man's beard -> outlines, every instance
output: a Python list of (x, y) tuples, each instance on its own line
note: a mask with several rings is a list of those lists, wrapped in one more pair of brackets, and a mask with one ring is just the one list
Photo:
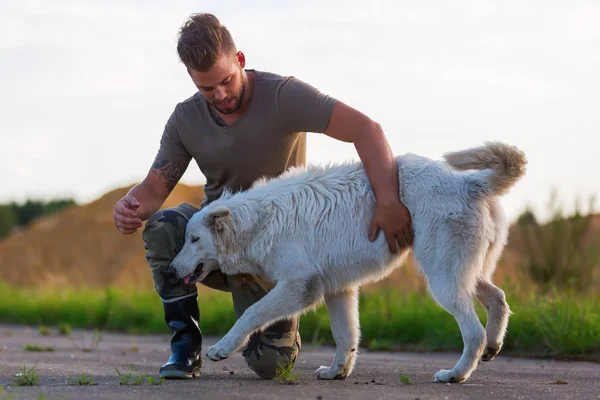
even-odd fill
[[(218, 111), (223, 114), (228, 115), (226, 114), (231, 114), (237, 111), (241, 108), (243, 101), (246, 89), (247, 79), (244, 79), (244, 75), (241, 73), (242, 78), (242, 85), (239, 96), (233, 98), (234, 102), (234, 106), (230, 108), (225, 109), (221, 109), (218, 104), (212, 103), (213, 107)], [(241, 68), (240, 71), (241, 72)]]

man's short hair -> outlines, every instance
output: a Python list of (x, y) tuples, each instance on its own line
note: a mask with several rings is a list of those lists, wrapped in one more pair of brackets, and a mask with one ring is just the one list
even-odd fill
[(197, 13), (191, 15), (188, 19), (182, 26), (179, 31), (177, 48), (178, 55), (182, 63), (188, 68), (201, 72), (207, 72), (213, 67), (218, 59), (223, 55), (231, 55), (232, 57), (237, 53), (235, 44), (228, 29), (220, 23), (217, 17), (208, 13)]

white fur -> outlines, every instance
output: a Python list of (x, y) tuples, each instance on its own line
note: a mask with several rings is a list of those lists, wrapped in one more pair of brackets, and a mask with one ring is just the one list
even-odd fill
[[(311, 167), (307, 170), (291, 169), (276, 179), (260, 179), (250, 190), (235, 194), (227, 193), (195, 214), (188, 223), (185, 244), (171, 265), (181, 278), (196, 272), (197, 280), (203, 279), (212, 269), (219, 268), (226, 274), (252, 274), (274, 283), (274, 288), (262, 299), (247, 309), (231, 329), (207, 354), (213, 360), (225, 359), (242, 348), (252, 333), (279, 319), (300, 315), (324, 301), (330, 315), (332, 332), (336, 343), (336, 353), (331, 366), (322, 366), (315, 372), (320, 379), (343, 379), (352, 372), (359, 344), (358, 287), (384, 278), (405, 261), (409, 248), (395, 255), (390, 252), (384, 235), (380, 233), (374, 242), (368, 241), (368, 233), (376, 203), (368, 178), (360, 162), (327, 167)], [(516, 149), (498, 149), (497, 145), (489, 144), (459, 154), (471, 155), (496, 149), (494, 166), (476, 165), (477, 170), (461, 170), (451, 167), (457, 157), (448, 162), (432, 160), (412, 154), (396, 157), (399, 173), (400, 199), (411, 213), (415, 238), (412, 248), (416, 260), (426, 279), (433, 298), (457, 320), (464, 342), (463, 354), (452, 369), (435, 373), (435, 380), (441, 382), (463, 382), (470, 376), (483, 356), (484, 361), (492, 359), (501, 348), (510, 312), (502, 290), (491, 284), (491, 276), (507, 239), (508, 224), (496, 195), (501, 190), (508, 190), (524, 172), (522, 168), (508, 178), (512, 171), (502, 163), (515, 155)], [(480, 323), (472, 302), (475, 295), (488, 311), (487, 333)], [(496, 182), (507, 182), (501, 189)], [(524, 156), (516, 160), (524, 165)]]

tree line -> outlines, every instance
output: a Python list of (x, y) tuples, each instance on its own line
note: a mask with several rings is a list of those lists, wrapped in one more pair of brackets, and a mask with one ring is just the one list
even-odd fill
[(26, 227), (30, 222), (39, 217), (56, 212), (66, 207), (76, 204), (74, 200), (69, 197), (64, 199), (42, 200), (37, 200), (29, 199), (21, 204), (14, 202), (4, 204), (0, 204), (0, 238), (8, 236), (13, 229), (21, 227)]

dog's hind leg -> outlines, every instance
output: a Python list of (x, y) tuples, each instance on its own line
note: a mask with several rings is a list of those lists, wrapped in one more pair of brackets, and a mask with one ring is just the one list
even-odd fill
[(454, 316), (460, 329), (464, 344), (463, 352), (459, 360), (451, 370), (441, 370), (435, 374), (435, 381), (460, 383), (468, 379), (471, 374), (476, 368), (485, 346), (485, 331), (475, 311), (473, 301), (476, 283), (484, 257), (481, 241), (481, 237), (477, 232), (476, 224), (463, 217), (438, 226), (430, 231), (434, 232), (432, 239), (436, 247), (430, 258), (417, 247), (415, 254), (420, 261), (421, 267), (427, 278), (431, 295), (443, 308)]
[(501, 349), (508, 324), (510, 312), (504, 291), (493, 284), (491, 278), (505, 245), (508, 234), (508, 223), (500, 204), (495, 198), (490, 201), (491, 216), (495, 226), (496, 236), (495, 240), (491, 244), (486, 255), (483, 268), (483, 275), (478, 282), (476, 288), (477, 298), (488, 313), (486, 327), (487, 344), (486, 349), (482, 357), (482, 361), (492, 361)]
[(439, 276), (430, 281), (430, 289), (433, 296), (440, 304), (445, 309), (455, 317), (460, 329), (464, 344), (463, 352), (459, 360), (451, 370), (441, 370), (435, 374), (435, 382), (441, 382), (462, 383), (468, 379), (471, 374), (476, 368), (478, 362), (482, 355), (485, 342), (485, 331), (479, 320), (474, 308), (471, 296), (460, 286), (460, 282), (448, 282), (446, 277)]
[(490, 282), (482, 280), (477, 283), (477, 299), (483, 305), (487, 312), (486, 334), (487, 340), (486, 348), (481, 361), (492, 361), (501, 349), (508, 324), (510, 310), (503, 290), (497, 287)]
[(329, 314), (332, 333), (336, 344), (336, 351), (331, 367), (322, 366), (316, 370), (316, 375), (318, 379), (345, 379), (353, 370), (358, 350), (359, 336), (358, 293), (358, 289), (354, 288), (343, 292), (325, 295), (325, 303)]

